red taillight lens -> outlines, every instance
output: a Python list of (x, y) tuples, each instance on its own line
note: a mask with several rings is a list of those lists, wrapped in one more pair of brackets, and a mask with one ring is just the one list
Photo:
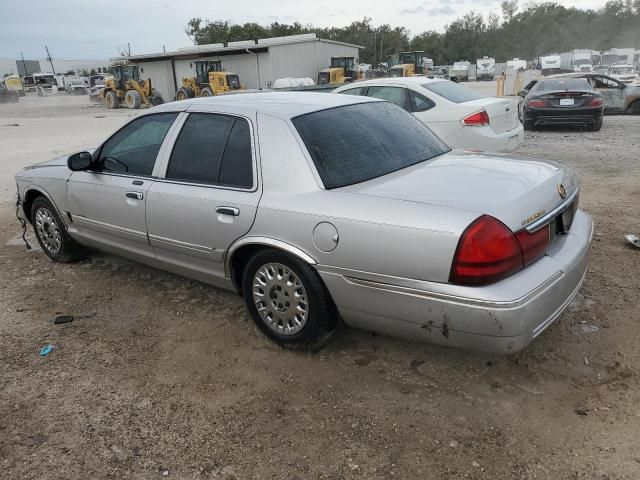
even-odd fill
[(528, 106), (531, 107), (537, 108), (546, 106), (546, 102), (544, 100), (540, 99), (532, 99), (528, 101)]
[(466, 117), (462, 120), (463, 124), (469, 126), (484, 126), (490, 124), (490, 120), (488, 114), (485, 110), (483, 110), (472, 114)]
[(450, 277), (450, 282), (467, 285), (485, 285), (502, 279), (523, 268), (523, 260), (520, 246), (511, 230), (501, 222), (491, 216), (482, 216), (475, 221), (465, 230), (459, 242), (455, 256)]
[(596, 98), (593, 98), (589, 104), (589, 105), (595, 107), (604, 105), (603, 104), (603, 99), (599, 97), (594, 97)]
[(530, 265), (545, 255), (549, 247), (550, 241), (550, 224), (532, 233), (523, 230), (515, 234), (505, 225), (497, 219), (485, 215), (473, 222), (464, 232), (459, 242), (454, 259), (450, 279), (452, 283), (477, 286), (496, 282)]
[(550, 226), (547, 225), (542, 228), (532, 233), (525, 230), (520, 231), (516, 234), (516, 238), (521, 248), (523, 256), (523, 263), (525, 268), (545, 255), (550, 243)]

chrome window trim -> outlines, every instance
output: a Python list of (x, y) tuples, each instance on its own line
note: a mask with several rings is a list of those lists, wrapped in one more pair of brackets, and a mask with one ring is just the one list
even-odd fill
[[(172, 134), (171, 143), (167, 145), (167, 150), (158, 169), (158, 174), (154, 180), (158, 182), (209, 188), (246, 192), (254, 192), (258, 190), (259, 186), (258, 163), (258, 150), (256, 147), (256, 141), (257, 131), (252, 118), (242, 114), (210, 111), (186, 111), (180, 121), (175, 130)], [(198, 182), (172, 179), (166, 178), (166, 174), (173, 150), (181, 132), (187, 120), (191, 114), (199, 114), (222, 115), (240, 118), (248, 122), (250, 131), (252, 162), (252, 188), (235, 187), (226, 185), (204, 182)]]

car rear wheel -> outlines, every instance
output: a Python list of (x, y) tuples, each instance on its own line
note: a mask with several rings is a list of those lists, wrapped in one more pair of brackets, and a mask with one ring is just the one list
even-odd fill
[(255, 323), (264, 334), (282, 347), (294, 350), (317, 350), (327, 343), (337, 324), (337, 313), (329, 294), (317, 273), (307, 264), (283, 252), (269, 249), (260, 251), (250, 259), (245, 269), (242, 283), (244, 299)]
[(535, 130), (535, 123), (533, 120), (529, 120), (526, 118), (526, 114), (523, 114), (523, 124), (524, 130), (531, 131)]
[(72, 239), (69, 235), (64, 224), (58, 215), (55, 209), (49, 200), (42, 196), (34, 199), (31, 209), (31, 218), (37, 240), (45, 254), (55, 261), (62, 263), (68, 263), (77, 260), (82, 256), (83, 248)]
[(589, 126), (590, 131), (600, 131), (604, 120), (600, 119), (595, 121)]

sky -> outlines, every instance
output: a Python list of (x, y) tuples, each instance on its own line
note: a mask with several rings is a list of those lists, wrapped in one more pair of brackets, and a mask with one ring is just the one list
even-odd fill
[[(387, 23), (393, 26), (406, 26), (414, 35), (427, 30), (443, 31), (445, 25), (471, 10), (487, 15), (492, 11), (500, 13), (500, 0), (321, 0), (280, 0), (273, 2), (262, 0), (234, 0), (230, 2), (216, 2), (209, 0), (152, 1), (148, 0), (123, 1), (90, 0), (22, 1), (0, 0), (0, 58), (19, 58), (21, 50), (27, 59), (45, 58), (45, 44), (49, 47), (52, 57), (62, 59), (85, 59), (100, 60), (118, 56), (118, 48), (130, 43), (132, 54), (154, 53), (162, 51), (164, 46), (167, 51), (192, 45), (184, 32), (187, 21), (194, 17), (215, 20), (227, 20), (233, 23), (255, 22), (264, 25), (274, 22), (312, 24), (316, 26), (343, 26), (367, 16), (371, 18), (374, 25)], [(605, 0), (554, 0), (564, 5), (598, 9), (604, 5)]]

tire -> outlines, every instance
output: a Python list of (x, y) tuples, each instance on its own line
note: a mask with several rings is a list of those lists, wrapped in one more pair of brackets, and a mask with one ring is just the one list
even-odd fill
[(603, 119), (600, 119), (589, 125), (589, 130), (592, 131), (600, 131), (603, 123)]
[(178, 101), (189, 99), (194, 97), (194, 94), (192, 89), (187, 87), (182, 87), (177, 91), (175, 100)]
[[(266, 249), (258, 252), (250, 259), (244, 271), (242, 285), (245, 302), (256, 325), (267, 337), (282, 347), (293, 350), (315, 351), (325, 345), (337, 327), (337, 311), (323, 283), (315, 270), (307, 264), (296, 258), (278, 250)], [(258, 311), (258, 305), (263, 307), (262, 313)]]
[(201, 97), (209, 97), (214, 95), (214, 94), (211, 88), (207, 86), (208, 87), (203, 87), (201, 90)]
[(151, 97), (149, 99), (151, 105), (156, 106), (160, 105), (164, 103), (164, 101), (162, 97), (159, 93), (154, 90), (153, 89)]
[(34, 199), (31, 209), (31, 218), (36, 237), (42, 249), (49, 258), (56, 262), (63, 263), (67, 263), (75, 261), (82, 257), (84, 249), (71, 238), (68, 233), (64, 224), (58, 215), (56, 210), (48, 199), (42, 196)]
[(120, 104), (119, 98), (118, 98), (116, 93), (113, 91), (107, 91), (104, 97), (105, 101), (105, 103), (108, 109), (115, 109), (119, 108)]
[(625, 111), (626, 114), (631, 114), (640, 115), (640, 99), (633, 101), (630, 105), (629, 105)]
[(128, 90), (125, 95), (125, 104), (128, 108), (133, 109), (139, 109), (141, 104), (142, 100), (140, 93), (134, 90)]
[(522, 121), (523, 125), (525, 131), (534, 131), (535, 129), (535, 122), (532, 120), (527, 120), (526, 115), (527, 114), (523, 112), (522, 117), (523, 117)]

